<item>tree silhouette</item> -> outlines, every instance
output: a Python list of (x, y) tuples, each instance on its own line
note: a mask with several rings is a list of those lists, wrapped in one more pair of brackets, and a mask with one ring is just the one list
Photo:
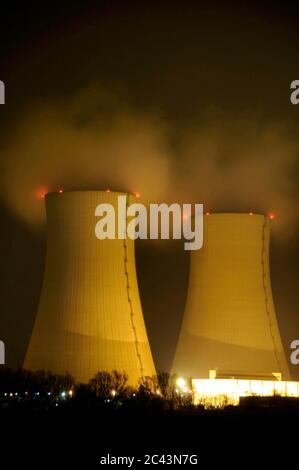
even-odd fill
[(123, 399), (127, 397), (130, 391), (129, 387), (127, 385), (128, 377), (126, 373), (121, 373), (115, 370), (110, 373), (106, 371), (100, 371), (89, 381), (89, 385), (92, 392), (99, 398), (105, 400), (110, 400)]

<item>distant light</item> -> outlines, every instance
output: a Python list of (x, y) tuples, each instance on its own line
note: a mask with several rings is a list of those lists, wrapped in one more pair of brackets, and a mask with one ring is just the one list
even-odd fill
[(16, 392), (15, 395), (16, 396), (19, 394)]
[(64, 192), (63, 189), (59, 189), (59, 191), (57, 191), (61, 194)]
[(133, 397), (136, 397), (136, 395), (137, 394), (133, 393)]
[(249, 215), (252, 216), (253, 214), (253, 212), (249, 212)]
[(64, 390), (61, 394), (62, 397), (65, 397), (66, 393)]
[(138, 193), (135, 193), (135, 197), (138, 198), (140, 198), (140, 193), (136, 192)]
[(109, 189), (107, 189), (106, 192), (109, 193), (112, 191)]
[(159, 396), (160, 394), (160, 390), (157, 390), (156, 392)]
[(36, 395), (39, 396), (39, 392), (36, 392)]
[(186, 382), (184, 378), (181, 377), (177, 379), (176, 383), (178, 387), (179, 388), (184, 389), (186, 386)]
[(71, 391), (70, 389), (68, 393), (71, 398), (73, 394), (73, 393), (72, 389)]
[(206, 212), (205, 215), (209, 216), (210, 214), (210, 212)]
[(10, 393), (9, 396), (12, 397), (13, 395), (13, 393)]
[(275, 217), (275, 214), (274, 213), (270, 213), (269, 216), (269, 217), (272, 221)]
[(4, 396), (7, 396), (7, 393), (4, 393)]
[(113, 397), (116, 395), (116, 391), (114, 390), (113, 391), (112, 389), (111, 394)]
[(48, 392), (48, 396), (52, 395), (50, 394), (52, 393)]

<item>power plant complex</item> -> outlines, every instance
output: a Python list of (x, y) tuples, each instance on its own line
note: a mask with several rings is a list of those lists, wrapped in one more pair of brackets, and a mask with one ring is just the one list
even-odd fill
[(134, 196), (123, 193), (96, 191), (71, 191), (62, 193), (51, 193), (46, 196), (47, 234), (47, 253), (43, 285), (36, 319), (24, 363), (24, 367), (33, 370), (44, 369), (63, 374), (69, 372), (78, 382), (87, 382), (99, 371), (108, 371), (116, 370), (128, 374), (128, 383), (133, 386), (137, 386), (140, 379), (156, 374), (141, 308), (136, 273), (135, 262), (134, 241), (128, 238), (98, 240), (95, 235), (95, 210), (98, 204), (107, 203), (116, 208), (119, 194), (126, 196), (128, 205), (136, 200)]
[[(127, 373), (129, 384), (136, 387), (142, 378), (156, 374), (142, 312), (139, 296), (135, 264), (134, 242), (131, 238), (99, 239), (95, 236), (95, 209), (100, 204), (110, 204), (116, 209), (119, 195), (126, 196), (127, 208), (136, 198), (130, 194), (102, 191), (72, 191), (63, 193), (51, 193), (46, 196), (47, 230), (47, 253), (44, 280), (37, 315), (23, 367), (33, 370), (44, 369), (63, 374), (69, 372), (78, 382), (88, 382), (96, 372), (116, 370)], [(191, 377), (194, 403), (210, 402), (216, 406), (219, 396), (225, 396), (229, 403), (237, 404), (240, 396), (281, 394), (287, 396), (299, 396), (298, 382), (290, 382), (290, 375), (280, 334), (272, 296), (269, 261), (270, 223), (268, 216), (249, 214), (213, 214), (204, 216), (202, 249), (192, 251), (186, 306), (172, 368), (172, 372), (182, 377)], [(123, 222), (127, 228), (127, 213)]]

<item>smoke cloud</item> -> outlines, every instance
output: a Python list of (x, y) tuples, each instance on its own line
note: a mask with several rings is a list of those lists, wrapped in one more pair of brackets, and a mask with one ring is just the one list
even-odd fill
[(278, 123), (254, 113), (235, 114), (217, 110), (200, 110), (197, 120), (180, 129), (173, 123), (154, 115), (134, 110), (114, 94), (105, 90), (97, 84), (93, 84), (72, 97), (36, 103), (23, 112), (22, 119), (15, 128), (11, 139), (2, 151), (2, 196), (17, 215), (35, 226), (40, 226), (44, 220), (43, 195), (49, 191), (84, 189), (103, 189), (107, 188), (141, 193), (143, 202), (204, 202), (206, 210), (217, 211), (273, 212), (278, 220), (275, 225), (287, 235), (297, 226), (298, 209), (296, 202), (296, 161), (298, 153), (298, 138), (288, 130), (288, 123)]
[(169, 162), (163, 125), (153, 118), (132, 111), (118, 103), (116, 97), (93, 86), (76, 95), (73, 99), (42, 104), (36, 103), (33, 110), (24, 113), (22, 121), (4, 152), (4, 169), (2, 174), (5, 199), (18, 214), (29, 222), (38, 223), (43, 219), (43, 195), (50, 191), (82, 189), (103, 189), (107, 188), (142, 193), (146, 197), (154, 195), (162, 199), (169, 176)]
[(176, 173), (179, 178), (180, 193), (185, 192), (187, 187), (192, 199), (204, 202), (207, 210), (212, 212), (223, 211), (257, 212), (272, 215), (276, 218), (274, 226), (281, 231), (280, 236), (287, 237), (294, 233), (298, 219), (298, 207), (297, 200), (298, 176), (297, 167), (299, 144), (298, 138), (292, 133), (292, 124), (285, 122), (279, 122), (269, 119), (263, 119), (258, 113), (246, 112), (237, 115), (214, 110), (206, 113), (196, 128), (185, 133), (180, 143), (180, 158)]

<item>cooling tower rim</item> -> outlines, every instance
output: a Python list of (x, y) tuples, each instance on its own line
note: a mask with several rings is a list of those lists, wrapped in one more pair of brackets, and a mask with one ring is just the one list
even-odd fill
[[(259, 220), (264, 219), (262, 220), (269, 219), (270, 221), (271, 217), (267, 214), (257, 213), (233, 212), (215, 212), (211, 213), (209, 212), (207, 213), (203, 213), (203, 216), (205, 220), (211, 219), (216, 220), (225, 220), (234, 219), (232, 220), (242, 219)], [(191, 215), (192, 219), (194, 219), (194, 214)]]
[(269, 218), (268, 214), (249, 212), (251, 213), (239, 212), (215, 212), (211, 213), (204, 213), (204, 217), (215, 218), (221, 218), (236, 217), (234, 218), (241, 217), (248, 217), (252, 218), (261, 217), (265, 218), (263, 217)]
[(56, 196), (62, 197), (64, 195), (72, 195), (94, 193), (109, 195), (126, 196), (130, 196), (136, 198), (137, 198), (136, 194), (126, 191), (101, 190), (93, 189), (91, 190), (63, 190), (51, 191), (45, 194), (45, 198)]

